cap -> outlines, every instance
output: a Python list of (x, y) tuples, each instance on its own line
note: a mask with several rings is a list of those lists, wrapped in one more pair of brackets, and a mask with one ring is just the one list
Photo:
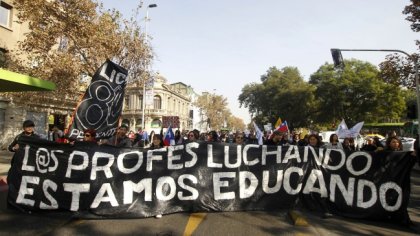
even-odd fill
[(30, 127), (34, 127), (35, 125), (33, 121), (31, 120), (25, 120), (23, 123), (23, 128)]

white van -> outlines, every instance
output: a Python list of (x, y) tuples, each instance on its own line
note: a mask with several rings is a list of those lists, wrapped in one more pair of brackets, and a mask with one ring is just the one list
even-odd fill
[[(355, 137), (357, 138), (354, 138), (356, 150), (362, 148), (365, 142), (365, 140), (363, 136), (359, 134)], [(330, 138), (331, 134), (335, 134), (337, 132), (333, 131), (323, 131), (325, 132), (320, 132), (319, 135), (322, 138), (322, 142), (327, 143), (328, 143)], [(339, 138), (339, 141), (342, 143), (344, 139), (345, 138)]]

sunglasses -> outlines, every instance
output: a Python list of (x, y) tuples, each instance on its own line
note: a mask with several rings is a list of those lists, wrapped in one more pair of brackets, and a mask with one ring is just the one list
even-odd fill
[(87, 137), (91, 137), (91, 135), (90, 134), (86, 134), (83, 136)]

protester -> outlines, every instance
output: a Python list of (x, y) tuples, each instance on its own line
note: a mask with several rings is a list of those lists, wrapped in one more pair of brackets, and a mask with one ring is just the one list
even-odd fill
[(25, 120), (23, 123), (22, 128), (23, 126), (23, 132), (22, 132), (16, 136), (12, 142), (8, 147), (8, 150), (11, 152), (15, 152), (19, 149), (19, 145), (18, 142), (21, 137), (25, 136), (27, 137), (40, 138), (40, 136), (34, 132), (35, 123), (31, 120)]
[(181, 135), (181, 133), (179, 129), (178, 128), (175, 132), (175, 143), (176, 145), (181, 144), (183, 144), (183, 139)]
[(238, 145), (243, 145), (245, 144), (244, 135), (244, 134), (239, 132), (237, 133), (236, 133), (235, 137), (235, 141), (234, 143)]
[[(163, 140), (161, 135), (159, 134), (154, 134), (152, 140), (151, 144), (149, 148), (152, 150), (157, 149), (164, 148)], [(162, 218), (162, 214), (159, 214), (155, 215), (155, 218), (159, 219)], [(164, 189), (165, 192), (168, 190)]]
[[(153, 140), (154, 134), (155, 136), (155, 132), (153, 129), (150, 133), (149, 137), (148, 135), (148, 140), (146, 141), (145, 139), (145, 147), (149, 144), (151, 144)], [(147, 141), (147, 145), (146, 143)]]
[(299, 140), (298, 142), (298, 146), (307, 146), (308, 144), (308, 140), (309, 136), (310, 135), (306, 134), (303, 139)]
[(211, 131), (207, 134), (206, 141), (211, 142), (218, 142), (218, 136), (217, 132), (213, 130), (214, 131)]
[(351, 139), (348, 137), (347, 137), (343, 139), (342, 144), (343, 150), (348, 151), (354, 151), (354, 147), (351, 144)]
[(320, 140), (319, 135), (315, 134), (310, 134), (308, 137), (308, 146), (315, 147), (313, 148), (318, 148), (322, 145)]
[(385, 150), (390, 151), (402, 151), (403, 149), (402, 143), (400, 139), (395, 136), (390, 136), (387, 140)]
[(164, 147), (163, 140), (162, 141), (162, 136), (159, 134), (154, 134), (152, 140), (150, 147), (150, 149), (159, 149)]
[(189, 132), (188, 131), (187, 141), (190, 142), (195, 142), (199, 140), (199, 135), (200, 137), (199, 131), (196, 129), (193, 130)]
[(300, 134), (298, 133), (294, 133), (292, 137), (292, 140), (290, 142), (291, 145), (298, 145), (299, 142), (301, 138), (300, 139)]
[(88, 142), (97, 143), (96, 136), (96, 131), (93, 129), (88, 129), (84, 131), (84, 136), (83, 141)]
[(339, 141), (338, 135), (334, 133), (332, 134), (331, 134), (329, 139), (329, 143), (325, 144), (324, 147), (328, 149), (343, 149), (343, 147), (341, 143)]
[(59, 129), (57, 125), (54, 125), (51, 131), (52, 132), (51, 137), (52, 135), (52, 141), (60, 143), (63, 143), (64, 141), (64, 135), (63, 131)]
[(281, 146), (282, 144), (282, 140), (283, 136), (281, 132), (277, 130), (275, 130), (271, 136), (271, 138), (267, 139), (265, 143), (263, 144), (268, 145), (272, 145)]
[(130, 139), (126, 136), (128, 129), (128, 127), (124, 125), (123, 125), (119, 127), (115, 135), (109, 139), (104, 142), (104, 144), (106, 144), (118, 147), (132, 147), (132, 143)]
[(374, 141), (373, 138), (370, 137), (366, 138), (366, 144), (364, 144), (362, 148), (359, 150), (369, 152), (378, 151), (382, 149), (384, 148), (382, 148), (377, 146)]

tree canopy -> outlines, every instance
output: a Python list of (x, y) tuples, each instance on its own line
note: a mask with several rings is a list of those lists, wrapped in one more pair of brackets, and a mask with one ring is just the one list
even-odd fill
[(266, 74), (262, 75), (260, 84), (256, 83), (248, 84), (244, 86), (241, 93), (238, 98), (240, 105), (246, 107), (254, 116), (255, 121), (260, 124), (265, 123), (275, 123), (279, 116), (284, 120), (290, 121), (289, 126), (293, 126), (297, 127), (307, 125), (309, 121), (308, 118), (313, 109), (314, 103), (314, 98), (313, 93), (314, 87), (304, 81), (300, 73), (296, 67), (285, 67), (280, 70), (275, 67), (270, 67)]
[(55, 83), (57, 87), (55, 94), (61, 97), (74, 98), (79, 95), (80, 84), (82, 76), (92, 76), (96, 70), (108, 58), (119, 64), (130, 71), (129, 77), (139, 79), (152, 57), (151, 49), (147, 47), (141, 34), (141, 30), (135, 15), (129, 20), (123, 19), (117, 10), (104, 10), (101, 4), (90, 0), (68, 1), (20, 0), (14, 0), (14, 6), (18, 13), (19, 21), (28, 23), (30, 31), (26, 35), (25, 41), (20, 42), (18, 51), (14, 53), (13, 63), (8, 63), (13, 70), (23, 72)]
[(318, 102), (318, 108), (313, 117), (318, 123), (333, 123), (344, 118), (347, 121), (354, 124), (360, 121), (371, 122), (379, 122), (398, 120), (405, 109), (405, 102), (402, 96), (402, 91), (400, 87), (394, 84), (386, 83), (380, 78), (378, 69), (371, 63), (354, 60), (345, 60), (345, 67), (341, 70), (336, 70), (332, 64), (325, 64), (318, 69), (318, 71), (311, 75), (309, 82), (316, 87), (315, 96)]
[(212, 130), (219, 130), (222, 128), (227, 128), (233, 131), (242, 131), (246, 128), (243, 120), (239, 118), (232, 115), (229, 109), (227, 100), (224, 96), (206, 92), (199, 96), (194, 104), (199, 110), (202, 115), (200, 123), (207, 124), (208, 128)]

